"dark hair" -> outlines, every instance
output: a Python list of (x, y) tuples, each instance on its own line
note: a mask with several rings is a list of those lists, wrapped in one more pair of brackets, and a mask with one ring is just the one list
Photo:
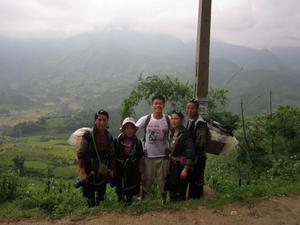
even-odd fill
[(95, 114), (94, 119), (97, 120), (97, 118), (101, 115), (103, 115), (107, 117), (107, 119), (109, 119), (109, 115), (107, 111), (101, 109), (96, 113)]
[(195, 105), (198, 110), (199, 106), (199, 101), (197, 99), (193, 98), (187, 101), (189, 102), (186, 103), (191, 103)]
[(152, 101), (150, 102), (154, 103), (152, 102), (157, 99), (163, 101), (163, 104), (165, 104), (165, 98), (161, 95), (156, 95), (152, 97)]
[(171, 115), (174, 114), (178, 115), (183, 121), (184, 117), (184, 116), (182, 112), (175, 110), (174, 109), (171, 113)]

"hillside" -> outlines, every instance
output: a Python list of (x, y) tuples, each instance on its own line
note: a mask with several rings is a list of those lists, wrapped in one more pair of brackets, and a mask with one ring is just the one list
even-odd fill
[[(12, 125), (20, 121), (15, 118), (21, 114), (27, 119), (34, 119), (40, 116), (59, 115), (68, 115), (81, 110), (105, 107), (113, 110), (119, 107), (121, 100), (125, 97), (140, 74), (160, 74), (187, 80), (193, 83), (194, 71), (195, 43), (185, 43), (175, 38), (166, 36), (149, 36), (125, 30), (97, 33), (88, 33), (64, 40), (12, 40), (0, 39), (0, 124)], [(239, 99), (243, 98), (248, 106), (247, 114), (265, 113), (268, 103), (266, 94), (272, 88), (274, 98), (273, 105), (286, 104), (299, 105), (300, 90), (296, 88), (300, 85), (300, 71), (294, 56), (299, 55), (300, 49), (294, 49), (293, 53), (288, 53), (289, 49), (278, 51), (253, 49), (219, 42), (212, 42), (211, 46), (210, 73), (210, 86), (230, 89), (230, 101), (229, 109), (239, 112)], [(259, 96), (263, 96), (258, 102), (252, 103)]]

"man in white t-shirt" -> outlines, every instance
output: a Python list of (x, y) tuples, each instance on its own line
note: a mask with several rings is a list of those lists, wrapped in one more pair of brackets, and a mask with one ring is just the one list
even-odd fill
[[(165, 179), (167, 171), (167, 166), (168, 162), (167, 157), (168, 137), (169, 125), (169, 119), (167, 115), (163, 114), (163, 110), (165, 105), (165, 100), (163, 96), (157, 95), (152, 98), (152, 114), (141, 117), (136, 123), (136, 126), (145, 131), (144, 145), (145, 157), (145, 175), (143, 185), (143, 189), (147, 194), (151, 191), (156, 180), (159, 187), (163, 205), (166, 201), (166, 193), (164, 190)], [(140, 197), (143, 198), (143, 195)]]

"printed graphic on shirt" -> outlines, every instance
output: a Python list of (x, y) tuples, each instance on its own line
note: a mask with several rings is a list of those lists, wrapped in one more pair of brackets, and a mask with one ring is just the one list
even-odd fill
[(149, 144), (154, 144), (156, 142), (165, 142), (167, 139), (167, 133), (168, 135), (167, 129), (161, 127), (162, 125), (155, 124), (154, 126), (150, 124), (149, 124), (147, 128), (147, 133), (149, 133), (149, 137), (148, 138)]
[[(145, 149), (147, 152), (147, 157), (151, 158), (154, 157), (162, 157), (166, 155), (166, 151), (168, 131), (168, 124), (164, 115), (162, 119), (156, 119), (151, 116), (151, 118), (148, 124), (146, 129), (145, 142)], [(144, 127), (147, 116), (144, 116), (137, 121), (136, 125), (139, 127)]]
[(161, 141), (164, 139), (160, 138), (161, 134), (160, 136), (160, 130), (156, 129), (149, 129), (149, 142), (150, 144), (154, 144), (154, 142)]

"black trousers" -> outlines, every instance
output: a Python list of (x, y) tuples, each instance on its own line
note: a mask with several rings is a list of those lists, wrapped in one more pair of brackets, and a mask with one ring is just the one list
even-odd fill
[(188, 196), (191, 198), (200, 198), (203, 194), (204, 181), (204, 177), (206, 161), (206, 157), (197, 157), (197, 159), (194, 165), (193, 164), (193, 169), (191, 172), (189, 187), (189, 191)]
[(105, 181), (99, 185), (95, 185), (91, 183), (85, 183), (82, 187), (82, 189), (83, 197), (87, 198), (87, 202), (90, 207), (94, 206), (99, 204), (99, 202), (104, 200), (105, 192), (106, 194), (106, 181)]
[(117, 160), (116, 165), (115, 178), (116, 192), (118, 196), (119, 200), (126, 200), (131, 201), (132, 197), (139, 194), (140, 192), (140, 175), (138, 171), (138, 165), (134, 162), (128, 160), (126, 164), (120, 163)]
[(173, 200), (185, 200), (186, 198), (186, 192), (188, 184), (189, 171), (187, 177), (188, 178), (182, 179), (180, 177), (181, 173), (184, 167), (184, 165), (179, 165), (181, 164), (172, 160), (171, 159), (169, 166), (169, 172), (166, 178), (165, 188), (164, 186), (165, 191), (169, 191), (170, 193), (170, 199)]

